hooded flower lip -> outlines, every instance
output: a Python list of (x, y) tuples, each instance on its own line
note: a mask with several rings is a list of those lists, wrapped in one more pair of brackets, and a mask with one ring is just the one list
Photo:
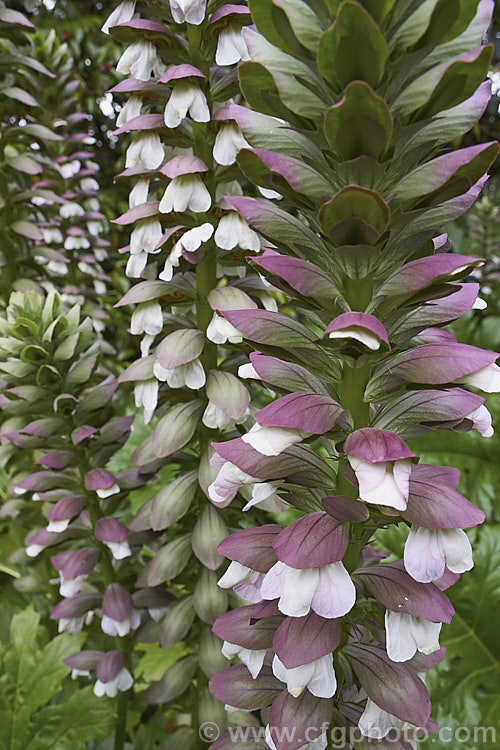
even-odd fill
[(253, 603), (258, 603), (262, 600), (261, 591), (261, 586), (264, 575), (235, 561), (232, 561), (225, 573), (218, 581), (218, 586), (224, 589), (233, 588), (234, 592), (244, 600)]
[(214, 311), (214, 315), (206, 331), (207, 338), (214, 343), (223, 344), (228, 341), (231, 343), (240, 343), (242, 340), (242, 335), (233, 325), (217, 312), (222, 311), (236, 309), (257, 309), (257, 304), (242, 290), (233, 286), (228, 286), (211, 290), (208, 296), (208, 302), (210, 306)]
[(374, 428), (363, 428), (351, 434), (347, 439), (344, 446), (344, 450), (358, 482), (360, 498), (366, 502), (390, 507), (403, 512), (407, 507), (409, 492), (409, 478), (411, 470), (412, 460), (417, 460), (404, 441), (391, 431)]
[(206, 10), (206, 0), (169, 0), (171, 12), (175, 22), (179, 24), (186, 22), (186, 23), (194, 25), (200, 25), (204, 21)]
[(159, 388), (158, 380), (155, 378), (151, 378), (146, 380), (138, 382), (134, 387), (134, 396), (136, 409), (143, 407), (144, 411), (144, 421), (147, 425), (151, 420), (154, 414), (157, 405)]
[(445, 573), (447, 569), (454, 573), (463, 573), (473, 568), (472, 548), (469, 540), (463, 529), (427, 529), (412, 525), (405, 545), (404, 558), (404, 564), (407, 571), (416, 581), (423, 582), (438, 581)]
[(321, 698), (331, 698), (335, 693), (337, 687), (337, 683), (333, 663), (333, 655), (329, 654), (303, 665), (293, 668), (286, 668), (277, 655), (274, 656), (272, 666), (274, 675), (281, 681), (286, 683), (288, 692), (295, 698), (299, 697), (306, 688), (313, 696)]
[(390, 346), (386, 330), (381, 322), (375, 317), (366, 313), (354, 312), (348, 312), (337, 316), (328, 326), (325, 331), (325, 335), (331, 340), (339, 340), (340, 346), (345, 339), (361, 344), (371, 351), (378, 351), (383, 343), (388, 349)]
[(129, 75), (140, 81), (150, 81), (152, 74), (160, 76), (164, 69), (163, 63), (157, 55), (157, 51), (155, 46), (151, 41), (141, 40), (131, 44), (123, 53), (118, 62), (116, 68), (117, 72), (123, 75)]
[(246, 61), (250, 59), (249, 51), (240, 27), (235, 25), (231, 25), (221, 31), (219, 35), (218, 40), (215, 60), (217, 64), (223, 66), (232, 65), (242, 61)]
[(442, 627), (441, 623), (430, 622), (423, 618), (397, 613), (386, 610), (385, 617), (386, 645), (387, 654), (392, 661), (405, 662), (411, 659), (417, 651), (426, 654), (430, 654), (439, 650), (439, 635)]
[(164, 150), (159, 135), (153, 132), (152, 133), (146, 132), (135, 137), (129, 146), (126, 153), (126, 169), (155, 170), (159, 168), (164, 160)]
[(155, 301), (145, 302), (139, 304), (132, 314), (130, 330), (133, 335), (140, 335), (144, 333), (155, 336), (163, 330), (163, 315), (160, 303)]
[[(181, 256), (187, 258), (191, 253), (195, 253), (205, 243), (210, 239), (214, 231), (213, 225), (207, 222), (188, 230), (181, 237), (174, 245), (165, 263), (163, 270), (159, 275), (160, 280), (169, 281), (173, 278), (175, 268), (179, 267)], [(182, 228), (178, 226), (176, 229)]]
[(281, 612), (292, 617), (302, 617), (308, 614), (311, 609), (322, 617), (329, 619), (341, 617), (349, 612), (354, 605), (356, 598), (356, 591), (349, 575), (342, 562), (337, 562), (317, 568), (299, 569), (290, 567), (279, 560), (264, 577), (261, 590), (262, 598), (268, 600), (279, 599), (278, 607)]
[(109, 35), (109, 29), (115, 26), (126, 23), (132, 19), (135, 12), (136, 0), (124, 0), (113, 10), (102, 27), (102, 32)]
[(250, 252), (258, 253), (260, 250), (260, 239), (258, 234), (252, 230), (246, 221), (240, 217), (238, 213), (234, 211), (229, 211), (222, 216), (220, 220), (214, 237), (216, 245), (221, 249), (229, 251), (233, 250), (237, 247)]
[[(201, 88), (195, 83), (188, 80), (180, 80), (173, 87), (171, 94), (164, 111), (164, 121), (166, 126), (173, 129), (179, 126), (189, 113), (192, 120), (196, 122), (210, 122), (210, 112), (206, 97)], [(185, 76), (176, 76), (179, 78), (185, 78)]]
[(216, 136), (213, 152), (213, 156), (216, 162), (223, 166), (230, 166), (235, 163), (238, 152), (243, 148), (250, 148), (239, 127), (236, 122), (231, 121), (222, 124)]
[(242, 440), (264, 456), (277, 456), (291, 446), (301, 441), (312, 434), (298, 430), (276, 426), (263, 426), (256, 423), (250, 430), (250, 431), (242, 436)]
[(258, 482), (258, 478), (252, 476), (244, 472), (227, 460), (221, 467), (215, 480), (208, 488), (209, 497), (214, 503), (219, 504), (224, 507), (232, 501), (242, 486)]

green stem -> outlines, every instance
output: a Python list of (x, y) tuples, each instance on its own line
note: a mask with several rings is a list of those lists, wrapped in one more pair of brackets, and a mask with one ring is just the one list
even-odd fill
[[(215, 249), (212, 244), (208, 244), (205, 257), (196, 267), (196, 303), (197, 325), (199, 330), (205, 332), (213, 316), (213, 311), (208, 302), (208, 295), (212, 289), (217, 285)], [(205, 344), (204, 350), (200, 358), (206, 372), (217, 367), (217, 346), (211, 342), (207, 340)]]
[(128, 706), (130, 691), (123, 692), (120, 692), (117, 699), (117, 719), (114, 746), (114, 750), (123, 750), (126, 741), (127, 727), (127, 718)]

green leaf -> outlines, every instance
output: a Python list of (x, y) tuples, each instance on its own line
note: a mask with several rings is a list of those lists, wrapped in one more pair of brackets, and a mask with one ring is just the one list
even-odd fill
[(300, 57), (308, 57), (307, 50), (315, 51), (317, 47), (319, 38), (323, 30), (315, 13), (303, 0), (249, 0), (249, 7), (254, 21), (260, 33), (274, 45), (287, 52)]
[(342, 88), (355, 79), (365, 81), (375, 88), (381, 80), (387, 56), (387, 46), (385, 40), (378, 27), (368, 13), (359, 5), (351, 0), (346, 0), (341, 6), (334, 25), (320, 37), (318, 53), (318, 68), (327, 81)]
[(135, 650), (144, 653), (134, 671), (136, 677), (142, 677), (147, 682), (161, 679), (166, 671), (181, 658), (190, 653), (190, 649), (182, 641), (169, 648), (165, 649), (157, 643), (141, 643), (137, 645)]
[(393, 122), (389, 109), (384, 99), (375, 95), (369, 86), (363, 82), (353, 81), (346, 89), (343, 97), (338, 104), (334, 105), (328, 109), (325, 118), (325, 134), (328, 141), (344, 160), (350, 160), (362, 155), (370, 156), (376, 159), (380, 157), (388, 146), (392, 132)]
[(95, 698), (91, 687), (74, 691), (66, 703), (51, 704), (52, 699), (60, 692), (63, 681), (70, 669), (61, 660), (80, 649), (84, 640), (84, 635), (73, 636), (65, 633), (55, 637), (41, 648), (37, 648), (40, 616), (30, 607), (13, 617), (11, 625), (10, 645), (0, 645), (0, 750), (72, 750), (85, 747), (84, 743), (88, 740), (109, 734), (115, 722), (110, 701)]
[(302, 161), (271, 152), (261, 151), (254, 152), (248, 149), (243, 149), (238, 152), (237, 160), (240, 167), (244, 173), (253, 183), (269, 189), (273, 189), (287, 196), (296, 202), (304, 202), (303, 196), (308, 199), (305, 203), (310, 207), (314, 207), (315, 203), (321, 204), (326, 197), (332, 193), (332, 185), (328, 182), (315, 170)]

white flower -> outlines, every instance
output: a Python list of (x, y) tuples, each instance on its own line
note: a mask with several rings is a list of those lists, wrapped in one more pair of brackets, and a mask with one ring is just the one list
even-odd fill
[(220, 202), (227, 196), (243, 196), (243, 190), (241, 186), (237, 180), (233, 180), (231, 181), (218, 183), (215, 194), (216, 198), (216, 202)]
[(214, 311), (212, 319), (207, 329), (206, 334), (207, 338), (214, 343), (219, 344), (224, 344), (228, 341), (231, 343), (241, 343), (243, 339), (241, 333), (227, 320)]
[(137, 206), (141, 205), (147, 202), (149, 193), (149, 179), (145, 178), (141, 178), (135, 185), (131, 191), (129, 195), (129, 208), (133, 208)]
[(228, 659), (231, 659), (235, 656), (239, 657), (242, 662), (246, 665), (253, 679), (256, 679), (260, 672), (263, 666), (266, 653), (266, 649), (261, 650), (247, 649), (235, 644), (225, 641), (224, 642), (221, 651), (224, 656)]
[(120, 111), (117, 117), (116, 122), (117, 127), (120, 127), (130, 120), (140, 116), (142, 112), (143, 101), (141, 97), (133, 94), (127, 101)]
[(112, 698), (116, 697), (118, 691), (122, 691), (125, 692), (131, 688), (133, 684), (133, 679), (131, 674), (126, 668), (122, 668), (118, 674), (114, 679), (107, 682), (103, 682), (98, 679), (94, 686), (94, 693), (97, 697), (101, 697), (105, 695)]
[(392, 728), (402, 731), (406, 729), (410, 729), (415, 726), (401, 720), (378, 707), (369, 697), (365, 709), (358, 722), (358, 726), (363, 736), (375, 739), (382, 739), (388, 735)]
[(377, 351), (380, 347), (381, 343), (381, 339), (365, 327), (353, 325), (336, 331), (330, 332), (328, 335), (329, 339), (353, 339), (358, 341), (372, 351)]
[(129, 616), (120, 621), (114, 619), (106, 615), (103, 615), (101, 621), (101, 628), (104, 633), (111, 636), (118, 636), (123, 637), (129, 634), (132, 630), (136, 630), (140, 624), (140, 613), (133, 609)]
[(206, 10), (206, 0), (170, 0), (170, 7), (174, 21), (179, 24), (186, 22), (193, 25), (199, 25), (204, 21)]
[[(163, 271), (160, 277), (164, 280), (171, 280), (173, 273), (173, 266), (177, 267), (182, 256), (182, 251), (189, 253), (195, 252), (200, 248), (202, 244), (210, 239), (214, 231), (213, 225), (207, 222), (185, 232), (179, 240), (175, 244), (168, 258)], [(170, 273), (170, 278), (164, 277)]]
[(420, 617), (414, 617), (410, 615), (386, 610), (385, 617), (386, 643), (387, 654), (392, 661), (399, 662), (405, 662), (412, 658), (417, 651), (427, 655), (440, 649), (439, 639), (442, 623), (434, 623)]
[(131, 317), (131, 325), (130, 330), (133, 335), (138, 335), (145, 333), (155, 335), (161, 332), (163, 328), (163, 316), (160, 303), (156, 301), (150, 301), (138, 304)]
[(404, 564), (407, 571), (414, 580), (426, 583), (438, 580), (444, 575), (446, 567), (454, 573), (463, 573), (473, 568), (472, 548), (469, 540), (463, 529), (427, 529), (412, 525), (405, 545), (404, 556)]
[(83, 583), (86, 579), (88, 575), (79, 575), (74, 578), (70, 579), (65, 579), (61, 571), (59, 578), (59, 594), (65, 598), (70, 598), (79, 592)]
[(465, 417), (473, 422), (473, 429), (477, 430), (482, 437), (489, 438), (493, 436), (494, 432), (492, 425), (492, 417), (490, 411), (482, 404)]
[(29, 544), (26, 548), (26, 555), (29, 557), (33, 558), (38, 556), (45, 548), (45, 546), (40, 544)]
[(235, 421), (230, 417), (210, 400), (202, 416), (202, 423), (207, 427), (211, 429), (218, 429), (220, 430), (228, 428)]
[(234, 592), (243, 599), (251, 603), (258, 603), (262, 601), (261, 590), (262, 582), (264, 578), (264, 574), (255, 571), (235, 561), (232, 561), (225, 573), (218, 582), (218, 586), (225, 589), (233, 588)]
[(277, 655), (274, 656), (272, 667), (275, 677), (281, 681), (286, 683), (288, 692), (295, 698), (299, 697), (306, 687), (313, 696), (321, 698), (331, 698), (335, 693), (337, 685), (336, 677), (333, 665), (333, 655), (329, 654), (325, 656), (303, 665), (293, 668), (286, 668)]
[(217, 246), (224, 250), (231, 250), (236, 247), (253, 252), (260, 252), (260, 242), (258, 234), (250, 228), (247, 222), (235, 211), (231, 211), (223, 216), (220, 220), (214, 238)]
[(69, 179), (77, 174), (80, 170), (81, 166), (81, 162), (78, 160), (73, 160), (65, 163), (58, 167), (59, 172), (64, 179)]
[(90, 242), (85, 236), (81, 235), (68, 235), (64, 242), (64, 249), (69, 250), (88, 249), (90, 246)]
[(215, 503), (228, 503), (235, 497), (240, 487), (249, 484), (254, 484), (258, 479), (244, 472), (229, 461), (225, 461), (219, 471), (215, 481), (208, 487), (209, 498)]
[(282, 427), (268, 426), (262, 426), (256, 422), (249, 432), (242, 436), (242, 440), (263, 455), (270, 456), (276, 456), (281, 454), (284, 450), (308, 437), (312, 434), (296, 429)]
[(60, 216), (64, 219), (68, 219), (77, 217), (85, 215), (85, 210), (78, 204), (74, 202), (67, 202), (61, 206), (59, 210)]
[(149, 81), (153, 73), (157, 76), (161, 76), (165, 69), (165, 65), (157, 55), (156, 46), (150, 41), (141, 40), (130, 45), (123, 53), (116, 67), (116, 71), (123, 75), (129, 75), (141, 81)]
[(94, 193), (99, 191), (99, 184), (94, 178), (90, 177), (86, 177), (79, 181), (79, 186), (82, 191), (88, 193)]
[(252, 507), (258, 504), (262, 504), (263, 509), (273, 512), (284, 509), (286, 507), (281, 501), (276, 492), (277, 487), (281, 484), (277, 482), (268, 483), (264, 482), (257, 482), (252, 486), (251, 498), (242, 509), (244, 512), (249, 510)]
[(359, 496), (364, 502), (382, 505), (404, 511), (407, 506), (409, 494), (409, 480), (412, 464), (410, 459), (400, 459), (393, 461), (368, 462), (356, 456), (350, 455), (348, 459), (356, 475), (359, 486)]
[(174, 272), (174, 268), (179, 267), (182, 254), (182, 246), (177, 242), (170, 253), (165, 262), (164, 267), (162, 271), (159, 275), (159, 279), (165, 281), (169, 281), (173, 278)]
[(173, 178), (167, 187), (159, 205), (160, 213), (181, 212), (188, 210), (198, 213), (203, 213), (209, 210), (211, 206), (211, 195), (198, 174), (188, 174)]
[(189, 112), (192, 119), (197, 122), (208, 122), (210, 119), (210, 112), (205, 95), (197, 84), (181, 82), (175, 85), (165, 108), (164, 115), (165, 125), (169, 128), (175, 128), (179, 126)]
[(130, 253), (133, 255), (144, 252), (153, 254), (159, 252), (161, 248), (157, 247), (163, 236), (162, 228), (160, 222), (155, 218), (141, 221), (133, 230), (130, 237)]
[(240, 27), (235, 25), (230, 25), (219, 33), (215, 60), (218, 65), (224, 66), (234, 64), (243, 61), (249, 60), (250, 57), (247, 46), (243, 38)]
[(75, 617), (73, 618), (60, 618), (58, 624), (58, 633), (67, 632), (71, 634), (76, 634), (81, 632), (83, 628), (84, 622), (84, 617)]
[(495, 364), (490, 364), (490, 365), (468, 375), (453, 381), (457, 383), (472, 385), (488, 393), (500, 392), (500, 367)]
[(235, 163), (237, 154), (241, 148), (251, 148), (245, 139), (238, 125), (234, 121), (223, 125), (217, 134), (215, 141), (213, 152), (213, 157), (218, 164), (225, 166), (229, 166)]
[(102, 32), (109, 35), (109, 29), (117, 25), (126, 23), (133, 18), (135, 10), (136, 0), (125, 0), (117, 6), (112, 12), (102, 27)]
[(259, 380), (261, 379), (254, 367), (252, 363), (245, 363), (247, 364), (240, 365), (238, 369), (238, 376), (242, 379), (255, 379)]
[(63, 243), (63, 237), (62, 233), (59, 228), (42, 228), (41, 231), (42, 231), (43, 239), (46, 244), (59, 243)]
[(172, 369), (165, 368), (156, 360), (153, 368), (156, 379), (167, 383), (171, 389), (186, 387), (193, 390), (203, 387), (206, 381), (206, 375), (199, 359), (195, 359), (189, 362)]
[(97, 489), (96, 494), (102, 499), (104, 499), (120, 492), (120, 489), (117, 483), (114, 483), (111, 487), (107, 488)]
[(164, 150), (160, 139), (158, 133), (143, 133), (138, 136), (136, 136), (127, 149), (126, 154), (126, 168), (137, 168), (151, 170), (157, 169), (163, 163), (164, 157)]
[(114, 559), (119, 560), (124, 559), (132, 554), (128, 541), (126, 539), (121, 542), (104, 541), (104, 543), (110, 550)]
[(128, 259), (125, 273), (127, 277), (134, 278), (140, 278), (147, 264), (148, 254), (149, 253), (143, 252), (135, 254), (131, 254)]
[(50, 521), (47, 526), (47, 532), (61, 533), (65, 531), (68, 527), (71, 519), (63, 519), (65, 520)]
[(279, 561), (265, 574), (261, 590), (262, 598), (268, 600), (279, 599), (278, 608), (283, 614), (293, 617), (301, 617), (307, 614), (311, 609), (321, 617), (328, 619), (341, 617), (351, 610), (356, 600), (356, 591), (353, 583), (347, 571), (342, 562), (337, 562), (317, 568), (303, 569), (295, 569)]
[(147, 425), (150, 422), (156, 408), (158, 399), (158, 392), (159, 388), (157, 378), (153, 378), (136, 383), (134, 390), (135, 404), (137, 408), (144, 407), (144, 421)]

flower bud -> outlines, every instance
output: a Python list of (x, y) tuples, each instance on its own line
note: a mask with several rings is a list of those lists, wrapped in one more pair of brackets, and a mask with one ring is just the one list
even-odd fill
[(200, 577), (195, 587), (193, 598), (193, 605), (196, 612), (201, 619), (208, 624), (212, 624), (216, 618), (226, 611), (228, 606), (228, 597), (226, 592), (217, 586), (217, 577), (214, 572), (203, 569)]
[(208, 678), (210, 678), (219, 671), (228, 666), (228, 661), (223, 655), (221, 650), (222, 646), (222, 641), (213, 633), (208, 628), (203, 635), (200, 642), (199, 652), (198, 652), (200, 667)]
[(220, 513), (210, 504), (206, 505), (194, 528), (192, 538), (192, 547), (195, 555), (205, 567), (211, 570), (216, 570), (222, 565), (224, 558), (217, 553), (217, 548), (220, 542), (228, 536), (229, 531)]
[(178, 642), (183, 640), (189, 631), (195, 619), (195, 611), (193, 608), (193, 597), (188, 596), (178, 602), (171, 607), (166, 615), (159, 624), (160, 641), (162, 648), (167, 649), (174, 645)]

